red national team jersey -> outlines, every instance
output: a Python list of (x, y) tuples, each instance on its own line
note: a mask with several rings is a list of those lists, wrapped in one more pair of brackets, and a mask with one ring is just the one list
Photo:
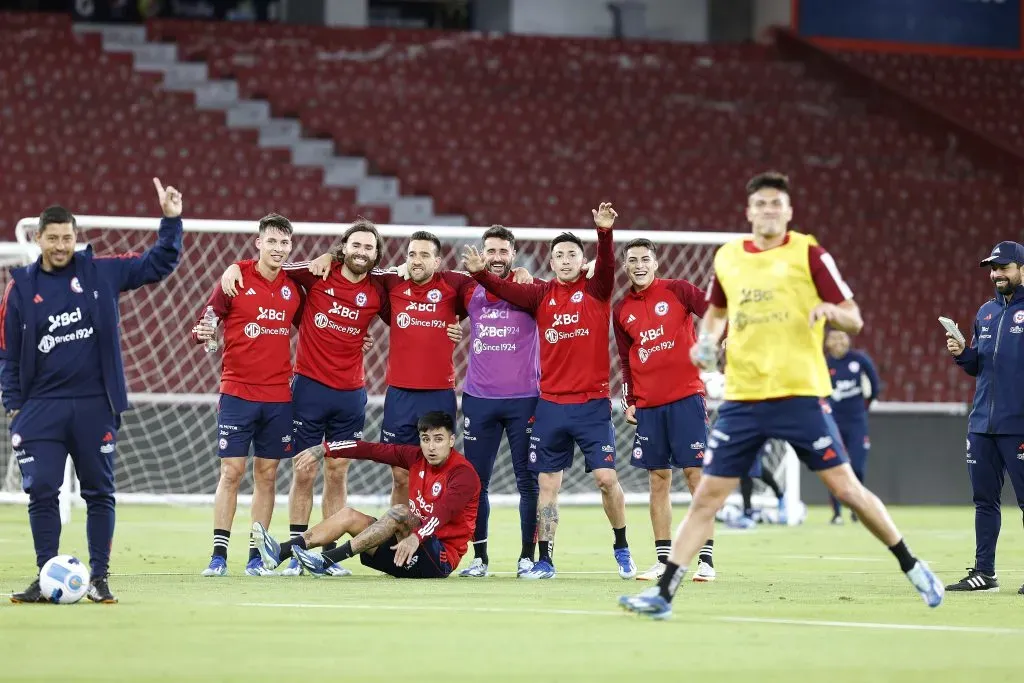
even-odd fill
[(439, 271), (422, 286), (393, 274), (378, 275), (388, 291), (391, 310), (391, 326), (387, 373), (387, 384), (398, 388), (431, 390), (455, 388), (455, 373), (453, 355), (455, 344), (448, 338), (446, 329), (448, 325), (467, 315), (464, 303), (467, 289), (471, 292), (477, 283), (468, 275), (450, 271)]
[(612, 230), (598, 231), (597, 260), (594, 277), (588, 280), (582, 275), (573, 283), (563, 284), (556, 278), (547, 283), (521, 284), (501, 279), (485, 270), (473, 274), (474, 278), (488, 290), (510, 303), (533, 313), (537, 321), (540, 340), (541, 398), (559, 404), (575, 404), (598, 398), (609, 398), (610, 361), (608, 347), (608, 335), (611, 295), (614, 283), (614, 260)]
[(292, 374), (290, 339), (291, 326), (297, 322), (303, 296), (297, 286), (281, 271), (273, 281), (268, 281), (258, 272), (255, 261), (241, 267), (246, 289), (233, 298), (226, 296), (218, 283), (199, 316), (201, 322), (207, 306), (212, 305), (223, 325), (223, 367), (221, 383), (221, 393), (256, 402), (287, 402), (291, 400), (290, 382)]
[(371, 443), (360, 441), (327, 442), (326, 457), (337, 457), (372, 460), (381, 463), (409, 469), (409, 508), (422, 522), (415, 534), (422, 540), (434, 536), (444, 545), (450, 567), (456, 568), (466, 551), (475, 529), (481, 484), (475, 470), (461, 453), (453, 450), (444, 464), (438, 467), (431, 466), (424, 457), (419, 446)]
[(632, 289), (618, 302), (613, 311), (613, 323), (623, 378), (623, 394), (627, 405), (636, 405), (640, 408), (662, 406), (688, 396), (704, 392), (704, 385), (689, 355), (691, 347), (695, 343), (694, 316), (703, 317), (707, 308), (704, 292), (686, 280), (656, 279), (640, 293)]
[[(379, 315), (387, 324), (389, 313), (387, 295), (378, 278), (371, 275), (354, 284), (342, 274), (343, 264), (334, 262), (326, 281), (310, 273), (305, 263), (286, 264), (285, 272), (292, 281), (304, 288), (306, 294), (300, 323), (295, 365), (295, 372), (337, 390), (353, 390), (364, 387), (364, 355), (362, 344), (374, 316)], [(243, 268), (252, 261), (242, 261), (238, 265)]]

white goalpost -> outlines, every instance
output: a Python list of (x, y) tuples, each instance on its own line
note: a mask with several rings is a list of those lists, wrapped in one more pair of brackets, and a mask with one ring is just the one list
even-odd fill
[[(224, 268), (235, 260), (255, 257), (256, 221), (185, 219), (184, 253), (180, 265), (166, 281), (121, 295), (122, 344), (131, 410), (124, 414), (118, 440), (115, 470), (118, 502), (152, 504), (211, 504), (217, 481), (216, 406), (220, 372), (220, 354), (207, 354), (190, 342), (189, 331)], [(739, 233), (615, 230), (616, 258), (625, 242), (644, 236), (658, 245), (659, 271), (663, 277), (686, 278), (702, 287), (709, 277), (715, 248)], [(98, 255), (143, 251), (153, 243), (159, 218), (77, 216), (80, 243), (90, 242)], [(416, 230), (430, 230), (442, 240), (442, 268), (455, 269), (462, 245), (477, 242), (486, 227), (379, 225), (385, 243), (383, 266), (402, 263), (407, 239)], [(613, 337), (609, 329), (614, 417), (616, 427), (618, 470), (628, 504), (647, 503), (647, 473), (628, 464), (635, 428), (625, 423), (619, 403), (620, 373)], [(378, 322), (370, 326), (376, 343), (365, 359), (368, 395), (366, 439), (378, 441), (382, 411), (388, 342), (388, 329)], [(783, 443), (770, 444), (765, 462), (785, 489), (789, 523), (798, 523), (804, 510), (800, 495), (800, 465), (793, 450)], [(355, 462), (349, 472), (349, 499), (356, 505), (384, 505), (390, 497), (390, 468), (367, 462)], [(547, 264), (548, 243), (561, 229), (510, 227), (517, 239), (517, 263), (540, 277), (551, 277)], [(326, 223), (296, 223), (292, 261), (327, 252), (349, 224)], [(600, 504), (600, 496), (578, 458), (564, 480), (561, 502), (568, 504)], [(505, 441), (491, 480), (491, 505), (515, 505), (519, 501)], [(5, 452), (0, 457), (0, 502), (26, 502), (9, 439), (5, 439)], [(10, 267), (36, 257), (32, 241), (37, 218), (25, 218), (16, 227), (20, 258), (4, 262)], [(776, 498), (755, 479), (755, 503), (774, 512)], [(291, 479), (291, 467), (281, 467), (278, 483), (278, 503), (284, 503)], [(457, 377), (464, 378), (469, 349), (464, 340), (456, 350)], [(592, 259), (596, 233), (592, 226), (573, 230), (588, 245), (587, 256)], [(673, 501), (680, 503), (690, 500), (681, 475), (673, 481)], [(616, 298), (627, 286), (625, 274), (617, 267)], [(240, 502), (247, 504), (253, 481), (248, 471)], [(82, 504), (76, 494), (67, 490), (63, 500)], [(66, 489), (73, 483), (70, 469)], [(461, 449), (461, 433), (455, 447)]]

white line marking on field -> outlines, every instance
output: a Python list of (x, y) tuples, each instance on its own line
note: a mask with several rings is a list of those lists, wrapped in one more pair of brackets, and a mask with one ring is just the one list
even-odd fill
[[(628, 615), (621, 611), (564, 609), (486, 607), (466, 607), (439, 605), (385, 605), (286, 603), (250, 603), (236, 603), (236, 606), (247, 607), (290, 609), (326, 609), (372, 611), (480, 613), (585, 616), (608, 616), (623, 617)], [(709, 617), (713, 621), (733, 623), (765, 624), (882, 630), (949, 632), (1007, 635), (1024, 635), (1024, 629), (943, 625), (829, 621), (726, 616)]]
[(782, 559), (817, 560), (853, 562), (882, 562), (887, 560), (880, 558), (857, 557), (843, 556), (829, 556), (807, 555), (784, 555)]
[(930, 631), (990, 634), (1008, 634), (1013, 635), (1024, 634), (1024, 629), (944, 625), (859, 622), (827, 621), (788, 619), (744, 617), (714, 617), (715, 620), (736, 623), (749, 623), (805, 626), (886, 630)]

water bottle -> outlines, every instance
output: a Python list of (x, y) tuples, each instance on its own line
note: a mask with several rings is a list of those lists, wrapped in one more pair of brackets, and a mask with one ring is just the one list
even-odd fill
[[(213, 306), (208, 306), (204, 315), (202, 322), (215, 328), (219, 321), (218, 317), (214, 310)], [(219, 344), (215, 336), (205, 342), (205, 349), (207, 353), (216, 352), (219, 348)]]

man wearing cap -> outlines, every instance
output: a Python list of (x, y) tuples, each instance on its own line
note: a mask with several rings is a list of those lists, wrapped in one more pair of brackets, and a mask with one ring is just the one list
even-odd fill
[[(990, 269), (989, 277), (996, 289), (996, 296), (981, 306), (977, 314), (970, 348), (947, 332), (947, 348), (959, 366), (969, 375), (977, 378), (973, 408), (969, 416), (966, 457), (975, 507), (976, 556), (975, 565), (962, 580), (945, 588), (950, 591), (999, 591), (999, 586), (995, 570), (995, 551), (1001, 523), (1000, 501), (1005, 475), (1008, 471), (1020, 507), (1024, 511), (1024, 391), (1020, 379), (1024, 370), (1024, 290), (1021, 267), (1024, 262), (1024, 246), (1012, 241), (1003, 241), (979, 265)], [(1024, 586), (1018, 591), (1024, 595)]]

